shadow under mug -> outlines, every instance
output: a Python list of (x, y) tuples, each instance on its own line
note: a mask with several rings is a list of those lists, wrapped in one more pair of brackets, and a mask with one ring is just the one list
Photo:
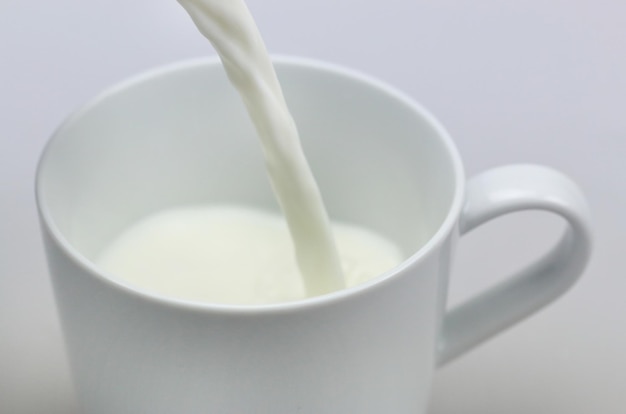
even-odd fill
[[(110, 89), (71, 116), (52, 137), (42, 156), (37, 175), (37, 200), (52, 281), (80, 405), (88, 414), (121, 413), (373, 413), (416, 414), (426, 409), (434, 369), (548, 303), (569, 287), (583, 271), (591, 250), (587, 203), (576, 185), (560, 173), (541, 166), (515, 165), (493, 169), (465, 183), (460, 157), (446, 131), (425, 109), (389, 86), (351, 70), (307, 59), (276, 58), (276, 68), (301, 135), (304, 147), (332, 218), (368, 227), (398, 243), (407, 257), (399, 266), (360, 286), (296, 302), (253, 306), (222, 305), (184, 301), (150, 292), (101, 271), (91, 263), (95, 255), (126, 227), (145, 215), (170, 207), (194, 204), (242, 204), (277, 210), (252, 125), (218, 61), (190, 61), (151, 71)], [(539, 261), (481, 295), (446, 314), (446, 293), (453, 252), (458, 236), (499, 215), (526, 209), (545, 209), (566, 218), (567, 228), (559, 243)]]

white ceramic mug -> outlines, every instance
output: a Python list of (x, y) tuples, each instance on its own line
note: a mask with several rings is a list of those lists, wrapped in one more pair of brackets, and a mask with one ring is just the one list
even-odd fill
[[(297, 302), (258, 306), (234, 306), (187, 302), (151, 293), (100, 271), (91, 260), (114, 236), (143, 215), (178, 204), (235, 203), (276, 208), (253, 130), (242, 105), (217, 61), (193, 61), (158, 69), (112, 88), (76, 113), (55, 133), (42, 156), (37, 177), (37, 198), (51, 275), (79, 399), (84, 411), (90, 414), (301, 413), (416, 414), (425, 411), (434, 369), (554, 299), (571, 285), (583, 271), (591, 250), (587, 205), (577, 186), (555, 170), (529, 164), (496, 168), (465, 182), (461, 160), (448, 134), (426, 110), (394, 89), (353, 71), (310, 60), (280, 58), (276, 63), (285, 94), (300, 130), (304, 146), (332, 217), (368, 227), (396, 241), (407, 254), (403, 264), (361, 286)], [(545, 209), (564, 217), (569, 226), (557, 246), (529, 268), (449, 313), (445, 313), (446, 293), (454, 247), (458, 236), (499, 215), (526, 209)]]

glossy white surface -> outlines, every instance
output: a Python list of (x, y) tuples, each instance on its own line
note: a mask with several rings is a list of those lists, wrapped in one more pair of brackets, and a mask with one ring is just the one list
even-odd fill
[[(626, 79), (624, 3), (583, 1), (471, 2), (446, 0), (430, 4), (396, 0), (386, 2), (253, 0), (249, 2), (271, 51), (311, 56), (345, 64), (389, 81), (430, 108), (448, 127), (464, 158), (468, 175), (505, 163), (530, 162), (551, 165), (573, 176), (590, 198), (595, 224), (596, 250), (585, 276), (565, 297), (536, 316), (444, 368), (438, 374), (431, 410), (433, 414), (504, 412), (516, 414), (553, 412), (622, 414), (626, 408), (623, 386), (626, 381), (626, 333), (623, 328), (626, 316), (623, 240), (626, 231), (623, 153), (626, 122), (623, 114)], [(89, 2), (63, 0), (55, 2), (6, 2), (0, 6), (0, 50), (4, 62), (0, 70), (0, 189), (0, 405), (8, 413), (72, 413), (72, 404), (35, 214), (32, 185), (36, 158), (51, 132), (73, 108), (115, 82), (158, 64), (211, 53), (175, 1)], [(454, 303), (539, 255), (554, 242), (562, 224), (547, 215), (529, 213), (501, 219), (466, 237), (459, 246), (458, 268), (451, 287)]]
[(543, 166), (518, 164), (494, 168), (473, 177), (468, 183), (465, 202), (460, 221), (460, 234), (464, 235), (490, 221), (512, 213), (533, 210), (551, 212), (565, 219), (567, 226), (558, 243), (538, 259), (507, 278), (500, 283), (453, 308), (444, 322), (442, 334), (443, 338), (440, 359), (442, 363), (447, 363), (489, 338), (548, 304), (568, 290), (577, 281), (587, 264), (592, 251), (592, 236), (591, 219), (587, 200), (576, 183), (560, 172)]
[[(197, 302), (165, 294), (101, 271), (92, 262), (95, 253), (137, 218), (180, 204), (240, 204), (271, 209), (275, 202), (265, 177), (260, 155), (250, 143), (254, 136), (243, 108), (217, 61), (191, 61), (156, 69), (104, 92), (65, 122), (46, 147), (37, 174), (37, 198), (52, 282), (78, 396), (84, 411), (92, 414), (137, 413), (169, 414), (178, 411), (186, 413), (347, 413), (378, 414), (387, 410), (400, 414), (424, 413), (429, 399), (450, 268), (465, 194), (465, 181), (459, 156), (449, 136), (428, 112), (391, 88), (348, 70), (310, 60), (280, 58), (274, 62), (312, 168), (324, 193), (329, 215), (372, 230), (396, 242), (407, 259), (382, 274), (357, 286), (291, 302), (247, 305)], [(512, 206), (522, 208), (536, 198), (528, 196), (515, 200)], [(549, 193), (558, 196), (562, 186), (555, 182)], [(577, 216), (576, 205), (558, 209)], [(517, 169), (519, 176), (533, 182), (533, 176)], [(507, 313), (504, 307), (490, 305), (491, 311)], [(490, 211), (498, 205), (487, 201), (483, 206)], [(569, 261), (569, 251), (556, 268)], [(518, 182), (505, 187), (516, 192)]]

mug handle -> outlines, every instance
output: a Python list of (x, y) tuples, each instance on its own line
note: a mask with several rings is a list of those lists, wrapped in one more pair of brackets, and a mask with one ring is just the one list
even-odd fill
[(536, 311), (558, 297), (574, 284), (583, 271), (589, 259), (591, 250), (591, 236), (589, 212), (586, 200), (578, 186), (563, 174), (550, 168), (534, 165), (511, 165), (493, 169), (478, 175), (468, 182), (465, 204), (461, 214), (459, 226), (461, 236), (484, 223), (505, 214), (526, 210), (545, 210), (561, 216), (567, 221), (567, 229), (556, 246), (541, 258), (512, 277), (446, 313), (443, 322), (438, 364), (443, 365), (492, 336)]

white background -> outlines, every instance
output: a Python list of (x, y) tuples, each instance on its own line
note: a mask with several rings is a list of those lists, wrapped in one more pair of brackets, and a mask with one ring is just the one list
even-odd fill
[[(462, 153), (469, 175), (497, 165), (514, 162), (544, 163), (561, 169), (580, 183), (590, 199), (595, 218), (596, 244), (592, 263), (579, 283), (558, 302), (438, 372), (430, 414), (534, 413), (619, 414), (626, 412), (626, 291), (624, 237), (626, 233), (626, 140), (626, 3), (616, 0), (438, 0), (248, 0), (271, 52), (315, 57), (351, 66), (395, 85), (431, 109), (448, 128)], [(140, 71), (179, 59), (215, 54), (175, 0), (76, 0), (30, 1), (6, 0), (0, 2), (0, 414), (75, 413), (57, 320), (42, 251), (33, 196), (33, 178), (38, 153), (57, 125), (77, 106), (106, 87)], [(526, 213), (498, 220), (462, 240), (450, 295), (453, 303), (493, 282), (538, 255), (555, 240), (563, 224), (549, 215)]]

